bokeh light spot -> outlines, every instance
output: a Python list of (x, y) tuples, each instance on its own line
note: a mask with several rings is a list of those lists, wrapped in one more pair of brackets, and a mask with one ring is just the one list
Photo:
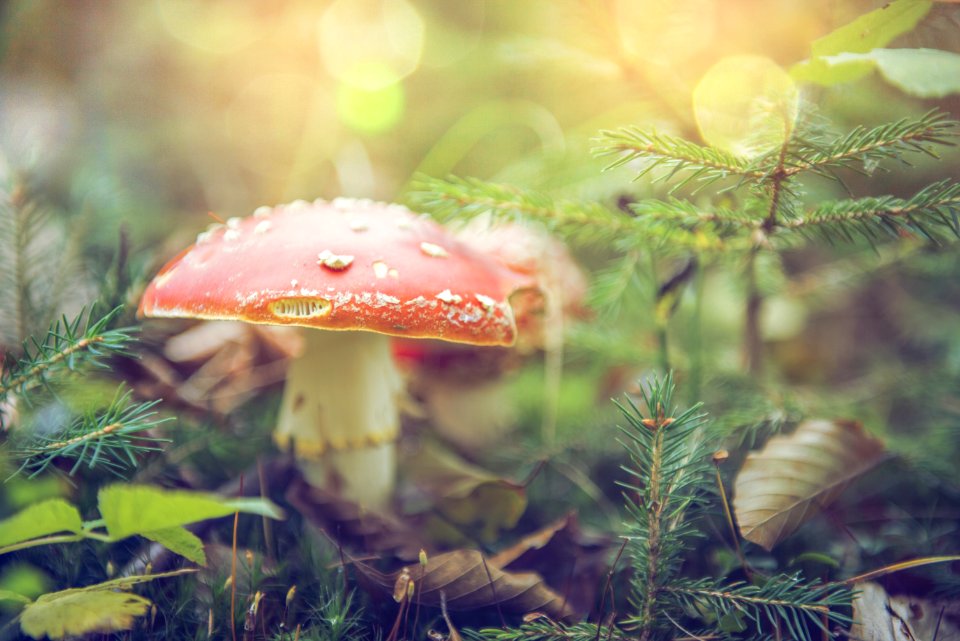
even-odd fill
[(394, 76), (392, 82), (385, 81), (391, 74), (389, 70), (383, 67), (368, 66), (363, 74), (353, 74), (351, 83), (343, 82), (338, 86), (336, 95), (337, 111), (341, 121), (353, 130), (366, 134), (375, 134), (387, 131), (398, 123), (403, 114), (405, 103), (405, 93), (400, 79)]
[(322, 61), (328, 72), (342, 82), (357, 84), (354, 77), (358, 70), (373, 64), (384, 65), (393, 72), (394, 77), (402, 78), (413, 72), (420, 65), (424, 36), (424, 23), (416, 9), (405, 0), (338, 0), (331, 4), (321, 18), (319, 26), (319, 44)]
[(754, 157), (778, 148), (791, 133), (798, 115), (799, 95), (798, 89), (786, 71), (770, 59), (760, 56), (744, 55), (725, 58), (709, 69), (693, 91), (693, 104), (696, 120), (703, 139), (710, 145), (744, 157)]

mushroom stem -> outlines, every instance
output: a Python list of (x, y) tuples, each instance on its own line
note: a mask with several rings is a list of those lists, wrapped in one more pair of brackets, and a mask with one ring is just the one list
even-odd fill
[(274, 439), (284, 449), (292, 442), (301, 469), (310, 484), (336, 491), (342, 496), (368, 507), (383, 507), (393, 492), (395, 473), (395, 443), (399, 430), (399, 406), (403, 392), (403, 381), (392, 359), (389, 337), (374, 332), (306, 330), (303, 354), (290, 364)]

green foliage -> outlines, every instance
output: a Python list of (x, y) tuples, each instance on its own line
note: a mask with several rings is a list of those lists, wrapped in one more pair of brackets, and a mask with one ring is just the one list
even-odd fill
[(492, 183), (473, 178), (450, 177), (445, 180), (421, 176), (412, 183), (405, 199), (417, 210), (428, 212), (442, 222), (463, 219), (492, 213), (499, 220), (531, 219), (544, 224), (564, 237), (585, 244), (608, 244), (633, 227), (630, 219), (598, 203), (557, 200), (545, 194), (506, 185)]
[(675, 184), (672, 191), (691, 183), (699, 183), (701, 187), (732, 176), (747, 180), (758, 180), (764, 176), (763, 172), (752, 167), (749, 162), (731, 153), (711, 147), (702, 146), (681, 138), (653, 130), (647, 130), (637, 127), (627, 127), (618, 130), (601, 132), (595, 152), (599, 157), (614, 156), (614, 160), (607, 165), (606, 169), (614, 169), (638, 160), (644, 160), (644, 166), (635, 179), (639, 179), (659, 167), (667, 170), (654, 178), (658, 181), (667, 181), (682, 173), (684, 178)]
[(136, 534), (175, 527), (198, 521), (225, 516), (238, 512), (249, 513), (276, 519), (283, 519), (283, 512), (269, 501), (257, 498), (240, 498), (226, 499), (216, 495), (199, 492), (168, 490), (156, 487), (121, 484), (115, 484), (99, 490), (99, 506), (108, 532), (115, 540)]
[[(933, 3), (923, 0), (899, 0), (865, 14), (813, 42), (810, 59), (800, 62), (791, 69), (791, 75), (797, 80), (827, 85), (854, 81), (868, 74), (875, 68), (891, 83), (907, 93), (924, 97), (942, 96), (958, 90), (955, 74), (951, 72), (956, 56), (944, 51), (901, 49), (883, 49), (894, 39), (910, 31), (929, 13)], [(921, 62), (933, 63), (920, 67)], [(938, 63), (945, 67), (938, 69)]]
[[(206, 558), (201, 540), (182, 526), (239, 512), (277, 519), (284, 517), (280, 509), (265, 499), (227, 499), (202, 492), (170, 491), (154, 487), (118, 484), (101, 489), (99, 494), (100, 520), (82, 521), (78, 509), (61, 499), (51, 499), (31, 506), (0, 523), (0, 554), (46, 545), (70, 543), (88, 539), (111, 543), (136, 535), (143, 536), (196, 563), (205, 564)], [(149, 576), (128, 576), (98, 584), (43, 594), (34, 601), (23, 595), (8, 591), (0, 592), (0, 600), (13, 600), (25, 605), (20, 617), (22, 631), (35, 638), (48, 637), (55, 639), (96, 631), (105, 632), (131, 629), (136, 618), (143, 615), (153, 603), (148, 598), (118, 591), (127, 589), (140, 582), (179, 575), (193, 570), (181, 570)]]
[(825, 85), (837, 84), (854, 80), (864, 76), (875, 70), (889, 83), (907, 94), (923, 98), (939, 98), (952, 94), (960, 93), (960, 55), (947, 51), (923, 48), (915, 49), (878, 49), (865, 53), (842, 53), (818, 58), (806, 65), (795, 68), (794, 76), (799, 79)]
[(48, 386), (52, 378), (62, 374), (64, 370), (75, 372), (83, 366), (107, 368), (106, 358), (112, 355), (126, 353), (132, 340), (133, 328), (111, 328), (122, 308), (115, 308), (103, 316), (95, 315), (92, 307), (69, 320), (65, 317), (53, 323), (43, 338), (30, 338), (23, 344), (23, 355), (14, 363), (5, 366), (0, 376), (0, 401), (11, 393), (22, 395), (39, 386)]
[[(283, 511), (266, 499), (254, 498), (225, 499), (209, 493), (169, 490), (148, 486), (116, 484), (100, 489), (98, 502), (102, 520), (80, 521), (78, 509), (61, 499), (52, 499), (31, 506), (0, 523), (0, 554), (46, 544), (77, 541), (87, 538), (108, 542), (115, 542), (134, 535), (141, 535), (161, 543), (172, 542), (171, 549), (176, 552), (186, 551), (188, 556), (202, 557), (202, 551), (198, 554), (193, 546), (193, 539), (171, 530), (188, 524), (241, 512), (276, 519), (284, 518)], [(72, 534), (50, 537), (58, 532), (69, 532)]]
[(140, 402), (132, 401), (131, 392), (120, 388), (108, 407), (98, 412), (89, 412), (75, 418), (72, 423), (54, 435), (32, 433), (16, 445), (12, 454), (22, 462), (17, 472), (33, 478), (46, 471), (57, 461), (74, 461), (67, 474), (74, 475), (81, 466), (91, 469), (103, 467), (118, 475), (137, 468), (137, 456), (147, 452), (161, 451), (160, 444), (170, 440), (151, 436), (149, 430), (173, 418), (160, 418), (154, 408), (159, 404), (159, 400)]
[(81, 588), (75, 588), (44, 594), (31, 603), (28, 599), (20, 616), (20, 627), (25, 634), (36, 639), (49, 638), (54, 640), (97, 632), (101, 633), (128, 630), (133, 627), (136, 618), (145, 615), (153, 603), (147, 598), (124, 591), (136, 584), (181, 575), (194, 570), (180, 570), (171, 572), (142, 576), (131, 576)]
[(55, 498), (32, 505), (0, 523), (0, 550), (5, 547), (17, 543), (59, 532), (67, 531), (79, 535), (83, 529), (83, 524), (79, 511), (72, 505), (63, 499)]

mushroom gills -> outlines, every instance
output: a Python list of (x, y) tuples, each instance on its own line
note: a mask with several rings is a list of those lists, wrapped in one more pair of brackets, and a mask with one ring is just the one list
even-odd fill
[(271, 302), (269, 305), (269, 309), (274, 316), (280, 318), (293, 318), (298, 319), (322, 317), (328, 315), (332, 309), (332, 305), (329, 300), (322, 298), (287, 298)]

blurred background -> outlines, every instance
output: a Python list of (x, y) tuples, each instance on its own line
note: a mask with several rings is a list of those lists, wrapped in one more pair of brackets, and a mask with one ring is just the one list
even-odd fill
[[(114, 245), (122, 222), (138, 248), (173, 234), (175, 248), (210, 221), (207, 211), (222, 217), (249, 214), (257, 205), (343, 195), (395, 200), (415, 172), (441, 177), (449, 173), (514, 181), (527, 187), (559, 189), (590, 196), (609, 195), (589, 154), (589, 140), (600, 128), (625, 124), (656, 125), (697, 139), (690, 106), (690, 92), (705, 70), (726, 54), (762, 53), (787, 67), (807, 57), (813, 39), (882, 3), (865, 1), (685, 0), (670, 3), (633, 0), (480, 1), (402, 0), (279, 1), (275, 0), (79, 0), (68, 2), (33, 0), (2, 3), (0, 46), (0, 152), (5, 171), (26, 171), (53, 203), (73, 215), (88, 211), (89, 244), (105, 252)], [(834, 118), (856, 122), (880, 120), (914, 108), (910, 101), (878, 82), (865, 92), (868, 81), (812, 96)], [(930, 46), (955, 49), (960, 39), (945, 4), (910, 36)]]

